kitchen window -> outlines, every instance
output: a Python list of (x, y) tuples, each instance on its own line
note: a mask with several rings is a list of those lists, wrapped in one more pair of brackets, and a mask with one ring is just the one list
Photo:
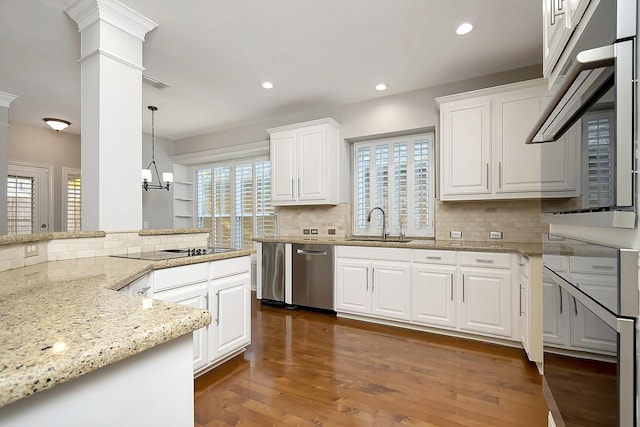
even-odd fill
[(377, 206), (385, 210), (387, 231), (396, 235), (402, 231), (409, 236), (434, 237), (433, 212), (435, 183), (434, 178), (434, 132), (432, 132), (354, 143), (354, 235), (380, 235), (382, 231), (382, 216), (374, 213), (371, 222), (366, 221), (369, 210)]
[(62, 167), (63, 182), (65, 186), (63, 194), (63, 217), (66, 231), (81, 231), (81, 179), (80, 170)]
[(242, 160), (236, 162), (213, 165), (196, 169), (196, 206), (197, 228), (212, 229), (212, 246), (247, 248), (253, 247), (253, 237), (268, 237), (276, 235), (276, 211), (271, 205), (271, 166), (269, 161), (260, 160), (252, 161)]

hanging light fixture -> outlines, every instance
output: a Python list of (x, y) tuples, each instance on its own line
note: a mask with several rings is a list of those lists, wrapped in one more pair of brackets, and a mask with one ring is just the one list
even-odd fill
[[(170, 187), (170, 183), (173, 182), (173, 174), (170, 172), (163, 172), (161, 180), (155, 160), (155, 124), (154, 115), (158, 108), (154, 106), (148, 106), (148, 108), (152, 114), (152, 160), (149, 164), (146, 169), (142, 169), (142, 188), (146, 191), (150, 189), (165, 189), (168, 191)], [(153, 171), (159, 184), (152, 184), (153, 180)]]

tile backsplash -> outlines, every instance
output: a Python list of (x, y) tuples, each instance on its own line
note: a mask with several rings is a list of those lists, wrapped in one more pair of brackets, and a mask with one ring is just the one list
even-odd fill
[[(491, 231), (502, 231), (502, 241), (530, 243), (539, 243), (543, 233), (548, 232), (548, 225), (540, 223), (540, 200), (521, 200), (446, 202), (436, 201), (435, 207), (436, 233), (436, 240), (450, 240), (450, 231), (462, 231), (462, 240), (471, 241), (493, 241), (488, 237)], [(335, 228), (337, 238), (352, 235), (352, 203), (343, 203), (335, 206), (290, 206), (278, 208), (279, 236), (302, 236), (304, 229), (318, 228), (318, 236), (323, 237), (328, 236), (328, 229)]]

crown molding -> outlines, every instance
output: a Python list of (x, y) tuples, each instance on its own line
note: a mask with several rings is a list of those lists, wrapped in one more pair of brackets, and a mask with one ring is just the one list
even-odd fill
[(8, 93), (0, 91), (0, 107), (2, 107), (9, 108), (12, 101), (13, 101), (19, 97), (18, 95), (15, 95)]
[(65, 13), (77, 23), (80, 32), (97, 21), (101, 20), (114, 26), (143, 41), (144, 41), (146, 33), (156, 28), (158, 24), (115, 0), (77, 0), (65, 9)]

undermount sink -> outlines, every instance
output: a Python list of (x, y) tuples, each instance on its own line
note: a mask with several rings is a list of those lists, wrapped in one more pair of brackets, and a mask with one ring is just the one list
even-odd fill
[(409, 243), (411, 240), (395, 238), (389, 238), (385, 239), (379, 238), (348, 238), (347, 240), (349, 241), (364, 242), (395, 243)]

